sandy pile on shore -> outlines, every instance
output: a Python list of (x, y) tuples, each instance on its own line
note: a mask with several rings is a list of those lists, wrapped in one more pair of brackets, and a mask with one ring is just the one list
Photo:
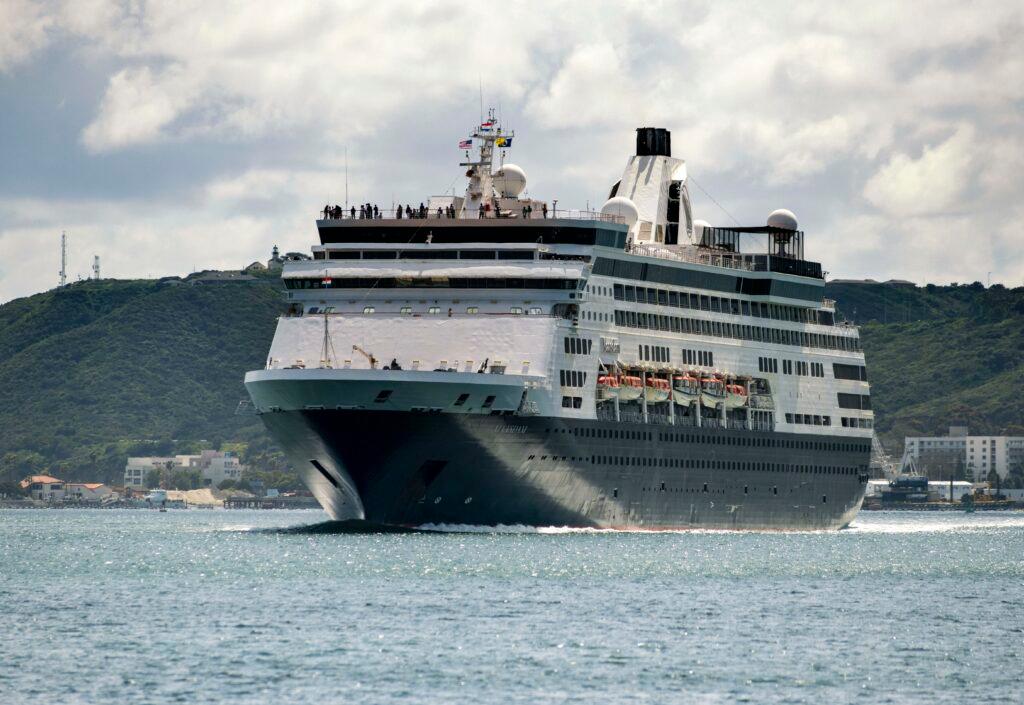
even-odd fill
[(188, 506), (205, 507), (222, 507), (224, 494), (218, 490), (210, 488), (204, 488), (185, 491), (167, 490), (167, 500), (176, 501), (184, 500)]

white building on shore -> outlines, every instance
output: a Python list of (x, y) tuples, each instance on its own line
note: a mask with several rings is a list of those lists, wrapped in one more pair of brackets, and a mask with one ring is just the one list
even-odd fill
[(966, 426), (951, 426), (947, 436), (931, 437), (905, 437), (905, 453), (907, 457), (912, 458), (920, 469), (926, 472), (932, 459), (961, 461), (964, 469), (971, 473), (976, 481), (984, 481), (993, 469), (1001, 479), (1005, 479), (1013, 466), (1024, 464), (1024, 436), (970, 436)]
[(199, 472), (206, 486), (216, 487), (226, 480), (239, 481), (242, 477), (244, 467), (233, 453), (210, 450), (205, 450), (197, 455), (179, 455), (171, 457), (128, 457), (125, 469), (124, 483), (127, 488), (140, 489), (145, 487), (148, 474), (154, 470), (164, 470), (171, 472), (194, 470)]

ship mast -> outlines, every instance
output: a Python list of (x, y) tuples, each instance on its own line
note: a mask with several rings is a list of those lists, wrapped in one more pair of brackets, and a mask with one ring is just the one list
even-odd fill
[(479, 144), (479, 160), (462, 162), (460, 166), (468, 167), (466, 174), (469, 179), (462, 208), (459, 217), (464, 219), (495, 218), (497, 206), (495, 202), (492, 175), (494, 150), (496, 146), (503, 148), (510, 145), (514, 132), (504, 133), (495, 116), (495, 110), (490, 108), (486, 119), (475, 128), (471, 136)]

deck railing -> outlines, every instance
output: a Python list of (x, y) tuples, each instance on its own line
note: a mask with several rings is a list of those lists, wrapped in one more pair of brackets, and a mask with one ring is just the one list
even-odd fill
[(580, 209), (561, 209), (535, 210), (528, 212), (513, 210), (498, 213), (494, 211), (485, 211), (483, 215), (475, 214), (471, 217), (462, 218), (456, 213), (442, 209), (433, 210), (416, 208), (404, 209), (379, 209), (375, 212), (350, 208), (346, 210), (339, 207), (324, 209), (318, 212), (317, 219), (327, 221), (341, 220), (345, 221), (404, 220), (474, 220), (497, 221), (552, 220), (556, 219), (567, 220), (591, 220), (612, 223), (625, 223), (621, 216), (606, 214), (599, 211)]
[(686, 247), (675, 250), (669, 250), (664, 247), (640, 244), (633, 244), (627, 248), (630, 253), (642, 256), (653, 257), (675, 261), (749, 271), (755, 271), (755, 263), (745, 260), (743, 255), (724, 252), (720, 252), (693, 247)]

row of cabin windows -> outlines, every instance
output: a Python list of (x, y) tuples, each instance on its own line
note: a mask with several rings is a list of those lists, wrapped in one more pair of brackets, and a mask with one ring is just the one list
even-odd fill
[[(539, 307), (534, 307), (526, 308), (519, 306), (511, 306), (508, 311), (509, 314), (518, 315), (542, 315), (544, 311)], [(429, 306), (425, 312), (429, 315), (440, 315), (446, 312), (450, 316), (456, 312), (451, 308), (445, 309), (439, 306)], [(311, 307), (308, 312), (311, 314), (320, 313), (333, 313), (334, 307), (328, 307), (321, 309), (315, 307)], [(416, 315), (412, 306), (404, 306), (399, 309), (399, 314), (404, 316), (411, 315)], [(474, 315), (479, 313), (479, 307), (475, 306), (470, 306), (465, 308), (465, 313), (469, 315)], [(363, 314), (367, 315), (376, 314), (376, 306), (365, 306), (362, 311)]]
[[(804, 450), (847, 452), (870, 452), (870, 445), (857, 442), (843, 442), (765, 437), (761, 436), (737, 436), (717, 434), (695, 434), (683, 432), (659, 432), (656, 440), (660, 443), (675, 443), (723, 445), (749, 447), (765, 447)], [(655, 440), (651, 432), (626, 429), (584, 428), (570, 429), (553, 429), (557, 432), (569, 433), (579, 437), (590, 438), (633, 440)], [(552, 432), (549, 427), (545, 432)]]
[(592, 340), (583, 338), (571, 337), (566, 337), (564, 340), (564, 352), (567, 354), (590, 355), (592, 347)]
[(778, 360), (774, 358), (764, 357), (758, 357), (758, 368), (760, 372), (773, 373), (778, 373)]
[[(449, 260), (533, 260), (535, 256), (535, 250), (468, 250), (433, 249), (399, 250), (329, 250), (326, 259), (337, 260), (385, 260), (389, 259), (434, 260), (438, 259)], [(313, 254), (313, 259), (325, 259), (323, 251), (318, 251)]]
[(869, 429), (873, 428), (873, 419), (850, 417), (841, 417), (842, 427), (855, 428), (864, 428)]
[(696, 365), (710, 367), (714, 366), (713, 351), (686, 349), (682, 349), (682, 360), (683, 364), (692, 365)]
[(871, 410), (870, 396), (846, 393), (838, 393), (838, 404), (839, 408), (850, 409)]
[(612, 294), (610, 287), (589, 284), (585, 287), (585, 291), (592, 293), (598, 296), (610, 297)]
[[(626, 467), (653, 467), (710, 470), (722, 470), (784, 472), (807, 474), (850, 475), (858, 474), (857, 468), (850, 466), (829, 466), (825, 467), (799, 464), (763, 462), (759, 461), (711, 460), (688, 458), (654, 458), (648, 457), (591, 455), (591, 463), (598, 465), (612, 465)], [(706, 483), (703, 490), (707, 491)]]
[(615, 310), (615, 323), (619, 326), (707, 336), (728, 338), (784, 345), (854, 351), (860, 351), (860, 340), (855, 338), (812, 333), (808, 332), (688, 318), (632, 311)]
[(822, 426), (831, 426), (831, 417), (827, 415), (817, 415), (794, 413), (785, 413), (786, 423), (795, 424)]
[(663, 346), (639, 345), (639, 356), (640, 360), (653, 362), (666, 363), (670, 362), (670, 352), (668, 347)]
[(375, 289), (422, 288), (491, 289), (538, 289), (575, 290), (580, 286), (580, 280), (574, 279), (547, 278), (453, 277), (363, 277), (341, 278), (336, 277), (290, 278), (283, 279), (287, 289)]
[(584, 320), (610, 322), (611, 320), (611, 314), (600, 312), (595, 312), (587, 310), (583, 310), (582, 315)]
[(816, 309), (758, 302), (639, 286), (615, 284), (613, 288), (616, 300), (699, 310), (736, 315), (749, 316), (801, 323), (833, 325), (835, 316), (829, 311), (820, 311)]
[(561, 400), (561, 404), (563, 408), (567, 408), (580, 409), (582, 405), (582, 398), (574, 396), (562, 396)]
[(586, 384), (587, 372), (574, 370), (560, 370), (560, 384), (564, 387), (584, 387)]

